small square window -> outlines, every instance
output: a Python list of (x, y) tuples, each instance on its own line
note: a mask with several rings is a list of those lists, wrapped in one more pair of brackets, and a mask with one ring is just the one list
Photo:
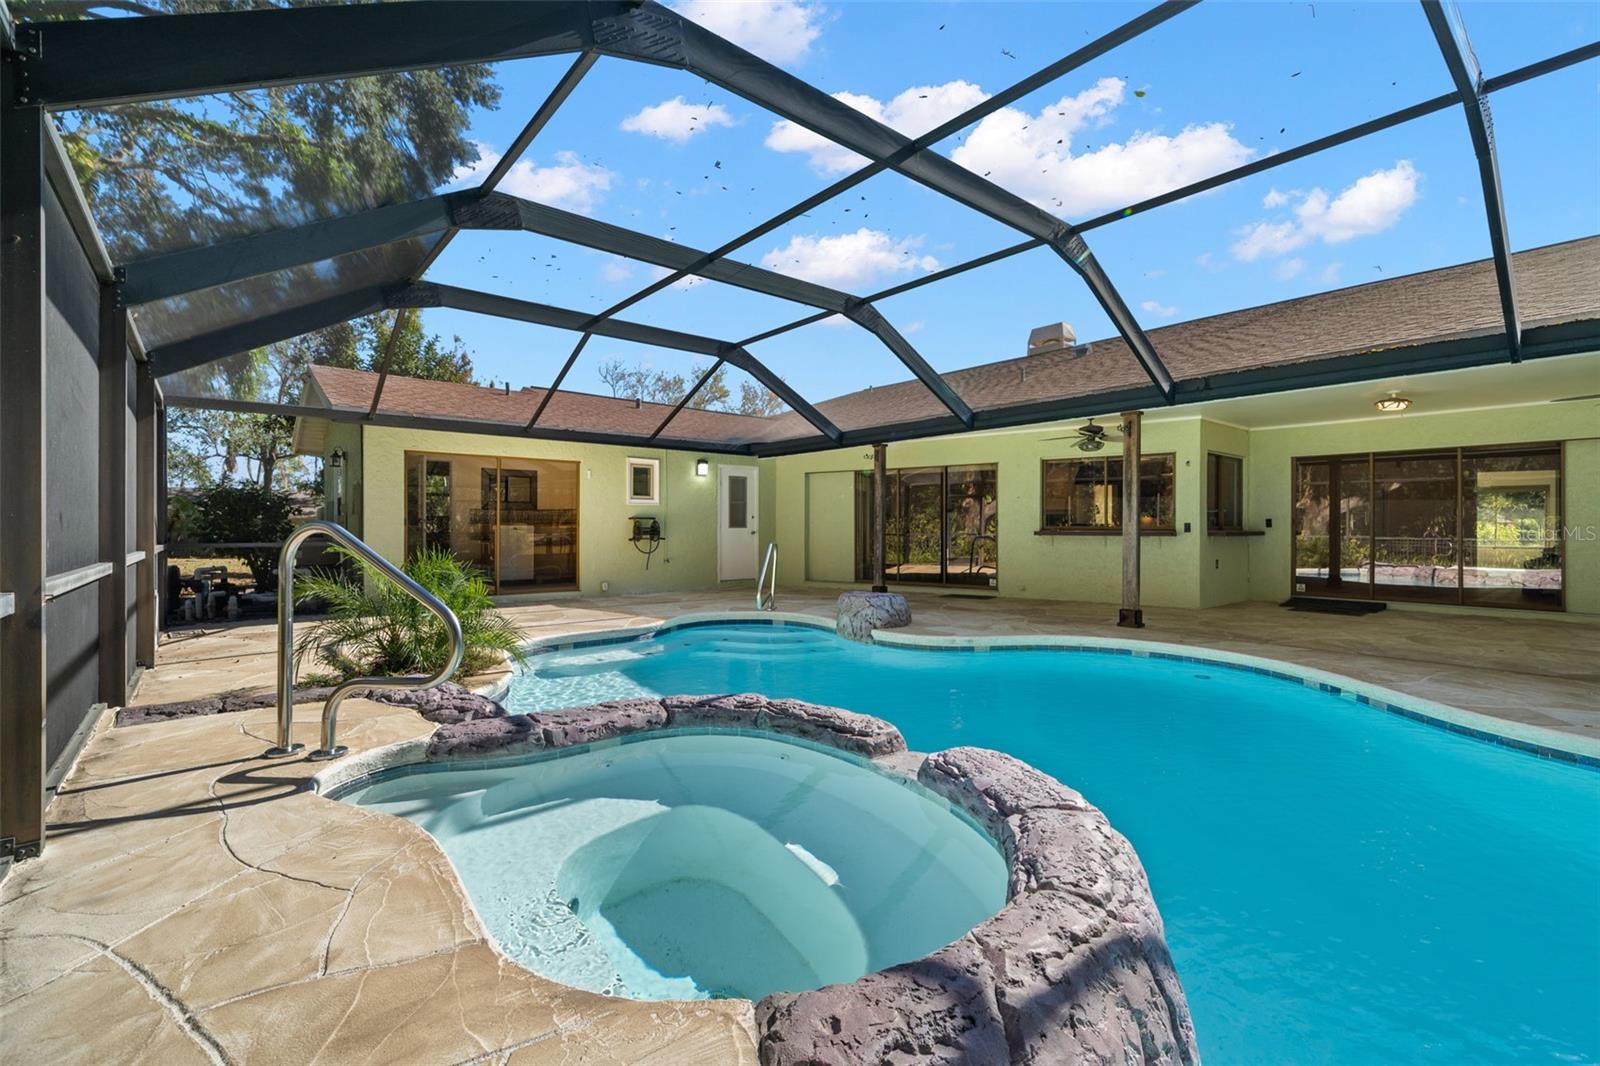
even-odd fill
[(632, 505), (653, 505), (659, 503), (659, 471), (660, 461), (656, 459), (628, 458), (627, 463), (627, 504)]

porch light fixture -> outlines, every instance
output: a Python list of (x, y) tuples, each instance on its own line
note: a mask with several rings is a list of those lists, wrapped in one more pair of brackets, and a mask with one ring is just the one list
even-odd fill
[(698, 458), (695, 464), (695, 475), (698, 477), (704, 477), (708, 475), (709, 467), (709, 460), (705, 458)]
[(1376, 401), (1374, 406), (1380, 411), (1386, 413), (1397, 413), (1404, 412), (1412, 406), (1412, 401), (1408, 398), (1401, 396), (1396, 392), (1391, 392), (1387, 398)]

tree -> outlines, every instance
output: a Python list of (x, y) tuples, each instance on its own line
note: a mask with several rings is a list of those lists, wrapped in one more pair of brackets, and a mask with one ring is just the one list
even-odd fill
[[(688, 376), (651, 369), (644, 364), (628, 365), (617, 358), (600, 365), (597, 372), (602, 382), (608, 386), (614, 396), (666, 404), (677, 404), (705, 372), (707, 364), (691, 366)], [(722, 365), (712, 374), (687, 405), (692, 408), (760, 416), (774, 415), (788, 409), (781, 399), (769, 390), (749, 381), (739, 382), (738, 399), (734, 398), (727, 381), (727, 365)]]
[[(496, 109), (502, 94), (489, 65), (468, 65), (62, 112), (53, 116), (98, 228), (117, 259), (127, 260), (427, 196), (481, 154), (468, 135), (474, 109)], [(188, 410), (171, 412), (169, 466), (181, 483), (201, 485), (242, 475), (265, 487), (289, 473), (291, 423), (284, 417)], [(371, 365), (374, 340), (386, 337), (390, 322), (371, 318), (274, 345), (199, 371), (200, 395), (283, 402), (294, 397), (305, 368), (315, 363), (343, 366)], [(25, 0), (12, 6), (23, 18), (48, 19), (153, 16), (234, 8), (295, 6), (307, 0), (102, 0)], [(341, 272), (369, 272), (368, 256), (348, 256), (188, 297), (168, 312), (181, 316), (188, 305), (234, 301), (269, 308), (275, 296), (337, 286)], [(397, 374), (470, 381), (471, 363), (461, 346), (424, 333), (410, 315), (392, 367)], [(396, 275), (406, 270), (407, 256), (421, 263), (422, 245), (416, 242), (386, 248)]]
[[(255, 485), (223, 485), (209, 489), (195, 500), (193, 533), (200, 541), (216, 543), (270, 543), (283, 541), (291, 529), (289, 497)], [(276, 579), (277, 549), (245, 549), (240, 552), (259, 589), (271, 589)]]
[[(190, 99), (145, 102), (56, 114), (61, 136), (103, 234), (120, 258), (139, 251), (148, 254), (426, 196), (480, 154), (468, 135), (472, 108), (497, 108), (501, 93), (489, 65), (469, 65), (223, 93)], [(70, 18), (217, 10), (217, 0), (102, 1), (81, 3), (35, 2), (15, 5), (25, 17)], [(233, 7), (296, 6), (291, 0), (249, 0)]]
[[(305, 478), (293, 450), (293, 419), (286, 416), (173, 407), (168, 410), (168, 471), (173, 484), (197, 487), (238, 479), (287, 492)], [(381, 366), (395, 322), (393, 314), (368, 316), (204, 366), (183, 375), (183, 391), (189, 395), (216, 396), (284, 404), (297, 404), (306, 371), (314, 364), (375, 371)], [(457, 336), (447, 343), (438, 335), (425, 333), (416, 315), (404, 315), (388, 367), (391, 373), (442, 381), (471, 382), (473, 361)]]

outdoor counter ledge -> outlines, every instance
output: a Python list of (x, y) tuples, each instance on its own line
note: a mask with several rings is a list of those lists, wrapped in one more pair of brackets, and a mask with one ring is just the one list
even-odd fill
[(336, 795), (352, 791), (380, 772), (418, 763), (492, 762), (679, 731), (754, 731), (835, 750), (909, 778), (970, 815), (998, 845), (1008, 868), (1007, 902), (993, 917), (929, 956), (814, 991), (772, 994), (753, 1005), (759, 1057), (766, 1066), (900, 1062), (965, 1064), (1106, 1062), (1121, 1058), (1121, 1048), (1139, 1048), (1144, 1063), (1198, 1063), (1193, 1025), (1142, 865), (1131, 846), (1082, 795), (1007, 754), (965, 746), (915, 760), (895, 726), (871, 716), (797, 701), (745, 694), (630, 699), (549, 713), (505, 716), (447, 699), (424, 715), (441, 723), (433, 735), (378, 748), (328, 767), (315, 778), (319, 792)]

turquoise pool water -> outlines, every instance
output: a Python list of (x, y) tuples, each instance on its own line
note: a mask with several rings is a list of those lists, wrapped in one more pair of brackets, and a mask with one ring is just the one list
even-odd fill
[(890, 719), (918, 751), (971, 743), (1012, 752), (1081, 790), (1132, 840), (1148, 870), (1192, 1009), (1202, 1053), (1211, 1064), (1600, 1062), (1600, 773), (1475, 740), (1282, 680), (1219, 666), (1083, 652), (943, 652), (851, 644), (824, 632), (791, 626), (732, 625), (681, 629), (651, 640), (537, 656), (515, 682), (506, 703), (516, 710), (551, 709), (629, 695), (752, 691), (840, 706)]
[(931, 952), (995, 913), (1005, 901), (1007, 867), (991, 839), (933, 795), (831, 752), (757, 736), (694, 734), (663, 736), (535, 761), (475, 769), (393, 772), (340, 798), (415, 820), (438, 840), (457, 869), (485, 925), (505, 952), (537, 972), (577, 988), (640, 999), (751, 998), (845, 981)]

